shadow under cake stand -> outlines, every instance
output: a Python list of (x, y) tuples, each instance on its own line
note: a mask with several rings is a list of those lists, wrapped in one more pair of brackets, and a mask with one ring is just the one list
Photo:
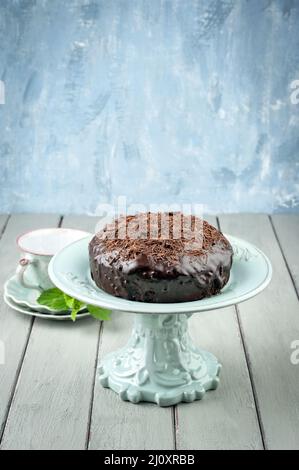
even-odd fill
[(104, 387), (109, 387), (120, 395), (121, 399), (137, 403), (143, 401), (154, 402), (161, 406), (167, 406), (182, 402), (191, 402), (202, 398), (207, 390), (217, 389), (221, 365), (212, 353), (202, 350), (193, 343), (188, 330), (188, 319), (192, 314), (222, 308), (242, 302), (258, 294), (269, 284), (272, 274), (271, 263), (265, 254), (252, 244), (232, 236), (226, 235), (232, 245), (234, 252), (232, 268), (229, 282), (218, 295), (198, 301), (163, 304), (136, 302), (115, 297), (98, 288), (91, 279), (89, 266), (88, 245), (91, 237), (84, 238), (69, 245), (54, 256), (49, 266), (49, 274), (53, 283), (65, 293), (86, 303), (120, 312), (130, 312), (136, 314), (133, 329), (127, 344), (122, 348), (105, 356), (99, 366), (99, 380)]

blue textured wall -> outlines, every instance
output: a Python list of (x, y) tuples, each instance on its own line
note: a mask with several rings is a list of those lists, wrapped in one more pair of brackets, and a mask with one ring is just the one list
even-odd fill
[(299, 210), (299, 104), (291, 104), (291, 82), (299, 78), (299, 0), (293, 0), (92, 0), (0, 0), (0, 78), (6, 85), (6, 103), (0, 106), (0, 211), (51, 211), (93, 213), (100, 202), (109, 201), (120, 194), (126, 195), (131, 202), (204, 202), (209, 212)]

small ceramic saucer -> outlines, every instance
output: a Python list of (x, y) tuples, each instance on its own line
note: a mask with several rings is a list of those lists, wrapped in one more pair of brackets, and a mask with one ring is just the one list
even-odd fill
[[(4, 300), (7, 305), (11, 308), (17, 311), (26, 315), (33, 316), (45, 319), (58, 320), (60, 321), (65, 320), (71, 320), (71, 318), (70, 314), (63, 313), (59, 313), (53, 314), (48, 314), (39, 312), (32, 309), (28, 307), (22, 306), (12, 301), (11, 299), (4, 295)], [(77, 320), (89, 316), (89, 313), (83, 310), (82, 312), (77, 314)]]
[(62, 313), (68, 313), (68, 310), (58, 311), (59, 310), (54, 310), (47, 306), (39, 304), (37, 300), (41, 292), (37, 289), (33, 289), (27, 288), (22, 286), (17, 279), (17, 275), (14, 275), (5, 283), (4, 288), (4, 295), (14, 303), (22, 307), (25, 307), (38, 312), (43, 313), (55, 315)]

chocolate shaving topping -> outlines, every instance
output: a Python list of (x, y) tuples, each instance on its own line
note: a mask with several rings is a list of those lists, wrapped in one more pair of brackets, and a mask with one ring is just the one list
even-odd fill
[(193, 215), (185, 215), (179, 212), (157, 213), (146, 212), (134, 215), (122, 216), (113, 222), (105, 226), (105, 228), (96, 235), (102, 252), (108, 252), (113, 253), (114, 261), (117, 259), (127, 260), (140, 259), (143, 257), (149, 257), (155, 262), (165, 261), (176, 262), (183, 256), (201, 256), (208, 250), (215, 246), (225, 249), (230, 246), (225, 237), (214, 227), (207, 222)]

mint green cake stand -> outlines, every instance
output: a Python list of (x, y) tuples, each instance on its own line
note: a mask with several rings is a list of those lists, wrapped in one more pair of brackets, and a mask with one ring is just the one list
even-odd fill
[(193, 343), (188, 330), (188, 319), (192, 314), (224, 307), (245, 301), (261, 292), (271, 280), (272, 270), (270, 262), (266, 255), (253, 245), (241, 239), (226, 235), (234, 248), (234, 258), (229, 282), (219, 295), (198, 301), (170, 304), (161, 304), (134, 302), (112, 296), (95, 286), (90, 276), (88, 253), (89, 237), (77, 241), (66, 247), (54, 256), (49, 266), (49, 274), (52, 281), (56, 286), (71, 296), (87, 303), (121, 312), (130, 312), (135, 314), (134, 326), (128, 342), (123, 348), (107, 355), (99, 365), (98, 373), (101, 384), (112, 389), (120, 395), (121, 399), (136, 403), (144, 401), (154, 402), (161, 406), (167, 406), (182, 402), (190, 402), (201, 399), (208, 390), (217, 389), (221, 365), (212, 353), (202, 350)]

